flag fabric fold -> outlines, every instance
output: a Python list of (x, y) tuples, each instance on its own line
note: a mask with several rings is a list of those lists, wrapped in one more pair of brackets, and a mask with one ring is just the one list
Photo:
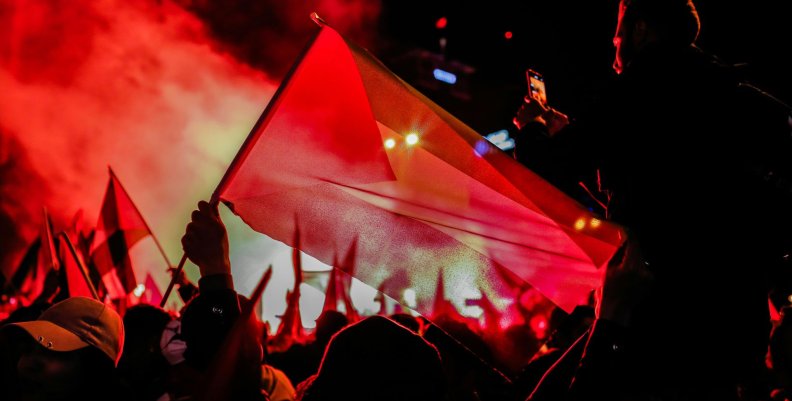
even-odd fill
[(481, 291), (500, 308), (514, 301), (514, 279), (526, 282), (568, 311), (587, 300), (590, 292), (601, 284), (603, 268), (624, 238), (620, 228), (600, 219), (493, 146), (482, 137), (394, 75), (370, 54), (346, 42), (337, 32), (324, 25), (317, 34), (271, 100), (212, 197), (223, 201), (253, 229), (294, 246), (295, 215), (306, 229), (302, 235), (300, 249), (328, 264), (355, 242), (356, 256), (354, 277), (375, 288), (385, 288), (388, 296), (400, 300), (406, 288), (415, 291), (418, 311), (431, 315), (439, 272), (443, 270), (448, 291), (444, 295), (460, 304)]
[[(95, 298), (94, 294), (86, 280), (87, 271), (83, 274), (81, 265), (86, 266), (82, 257), (75, 248), (75, 254), (71, 252), (67, 243), (67, 237), (64, 235), (59, 235), (59, 242), (60, 257), (62, 262), (63, 275), (65, 275), (66, 287), (68, 297), (81, 296), (91, 298)], [(79, 262), (76, 258), (80, 258)]]
[(160, 305), (163, 297), (162, 293), (159, 288), (159, 287), (150, 273), (147, 272), (145, 282), (145, 291), (140, 301), (152, 305)]
[(73, 217), (71, 226), (65, 232), (83, 263), (83, 265), (87, 270), (90, 283), (97, 292), (98, 299), (103, 301), (107, 292), (103, 284), (101, 275), (91, 257), (91, 247), (93, 240), (95, 230), (86, 227), (83, 220), (83, 210), (81, 208)]
[(31, 243), (11, 276), (7, 281), (3, 290), (4, 295), (16, 297), (22, 297), (26, 299), (26, 295), (22, 293), (22, 289), (28, 287), (27, 281), (33, 273), (38, 262), (38, 256), (41, 245), (41, 235)]

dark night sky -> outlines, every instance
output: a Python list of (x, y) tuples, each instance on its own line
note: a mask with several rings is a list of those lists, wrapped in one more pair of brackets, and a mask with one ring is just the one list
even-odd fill
[[(305, 16), (315, 10), (351, 41), (369, 49), (397, 74), (478, 131), (485, 134), (507, 126), (526, 89), (524, 70), (529, 66), (545, 74), (550, 104), (572, 115), (592, 98), (614, 75), (611, 69), (613, 55), (612, 38), (616, 23), (618, 0), (491, 0), (487, 1), (461, 0), (420, 1), (416, 0), (314, 0), (286, 4), (275, 0), (229, 2), (221, 1), (195, 2), (180, 0), (207, 22), (218, 39), (232, 47), (236, 55), (276, 77), (282, 77), (314, 30)], [(792, 84), (787, 76), (792, 67), (785, 54), (792, 46), (792, 27), (782, 0), (696, 0), (703, 26), (698, 44), (704, 49), (718, 55), (728, 63), (747, 63), (750, 80), (788, 102), (792, 103)], [(443, 55), (446, 62), (462, 62), (476, 70), (453, 89), (465, 86), (466, 100), (451, 94), (452, 88), (429, 82), (434, 88), (420, 84), (432, 72), (425, 59), (423, 65), (415, 55), (420, 49)], [(448, 22), (444, 29), (437, 29), (435, 22), (445, 16)], [(370, 9), (381, 10), (381, 14), (362, 17)], [(346, 29), (350, 20), (359, 23), (352, 32)], [(440, 47), (441, 37), (447, 40), (443, 53)], [(514, 35), (510, 41), (503, 36), (508, 30)]]
[[(613, 51), (611, 40), (615, 26), (618, 1), (588, 0), (524, 1), (443, 1), (430, 3), (416, 0), (384, 1), (381, 28), (383, 36), (400, 43), (406, 48), (413, 46), (439, 52), (439, 38), (447, 37), (446, 60), (459, 60), (476, 68), (469, 87), (473, 98), (467, 101), (459, 101), (441, 91), (424, 90), (428, 95), (481, 133), (487, 133), (507, 125), (525, 90), (524, 69), (530, 66), (544, 73), (550, 102), (556, 107), (572, 114), (613, 77), (611, 66)], [(788, 103), (792, 100), (792, 83), (788, 75), (792, 68), (787, 52), (792, 48), (792, 26), (782, 1), (766, 0), (743, 1), (697, 0), (697, 4), (702, 24), (698, 45), (729, 63), (747, 63), (746, 73), (751, 80)], [(379, 56), (399, 75), (412, 83), (410, 70), (389, 61), (395, 55), (380, 51)], [(448, 17), (448, 26), (442, 31), (435, 27), (435, 21), (442, 16)], [(503, 38), (506, 31), (514, 32), (511, 41)]]

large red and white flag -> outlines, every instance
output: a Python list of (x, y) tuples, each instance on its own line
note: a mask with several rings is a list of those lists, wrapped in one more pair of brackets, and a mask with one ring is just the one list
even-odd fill
[(91, 258), (101, 276), (108, 293), (112, 299), (124, 298), (136, 288), (137, 284), (131, 261), (129, 257), (129, 250), (135, 243), (152, 234), (142, 216), (110, 168), (110, 177), (101, 209), (99, 218), (91, 247)]
[(370, 54), (346, 42), (336, 31), (323, 26), (267, 106), (212, 197), (223, 201), (253, 229), (290, 244), (296, 229), (295, 214), (303, 228), (301, 250), (328, 264), (357, 240), (355, 277), (375, 288), (384, 287), (392, 298), (399, 299), (408, 287), (416, 293), (417, 311), (431, 312), (438, 272), (443, 267), (449, 299), (462, 300), (480, 289), (493, 299), (514, 297), (509, 282), (516, 278), (534, 286), (566, 311), (586, 301), (591, 290), (601, 285), (603, 267), (622, 241), (621, 229), (595, 217), (591, 213), (489, 143), (478, 134), (398, 78)]

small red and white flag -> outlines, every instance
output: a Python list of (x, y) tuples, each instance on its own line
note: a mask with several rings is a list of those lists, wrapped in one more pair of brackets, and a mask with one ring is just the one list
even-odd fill
[(137, 282), (129, 255), (130, 248), (139, 241), (151, 233), (141, 214), (110, 168), (110, 177), (102, 205), (91, 248), (91, 259), (102, 277), (103, 282), (111, 299), (124, 298), (136, 288)]

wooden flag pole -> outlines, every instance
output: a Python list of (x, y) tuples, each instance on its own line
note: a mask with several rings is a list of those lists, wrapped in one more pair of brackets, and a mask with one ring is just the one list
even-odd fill
[(164, 308), (171, 293), (175, 284), (176, 279), (182, 272), (187, 259), (187, 255), (183, 254), (179, 263), (177, 267), (172, 270), (172, 277), (160, 303), (160, 307)]
[(79, 258), (75, 248), (72, 242), (68, 236), (65, 232), (60, 232), (59, 234), (65, 241), (69, 250), (69, 251), (79, 267), (81, 273), (85, 281), (93, 296), (95, 300), (101, 301), (97, 291), (93, 283), (90, 278), (87, 268), (84, 264), (84, 262)]

